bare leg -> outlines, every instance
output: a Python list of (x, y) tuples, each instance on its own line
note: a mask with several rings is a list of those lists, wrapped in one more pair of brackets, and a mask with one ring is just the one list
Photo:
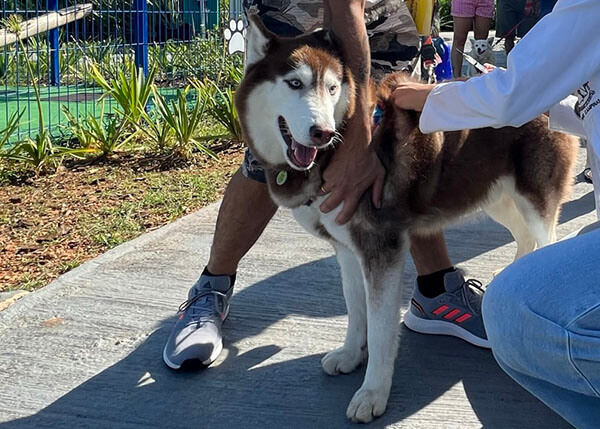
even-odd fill
[(488, 38), (490, 27), (491, 29), (492, 19), (479, 16), (475, 16), (474, 21), (474, 31), (475, 39), (479, 40)]
[(239, 169), (232, 178), (226, 190), (222, 204), (219, 211), (209, 262), (207, 268), (212, 274), (234, 274), (241, 259), (254, 244), (276, 212), (277, 206), (272, 202), (265, 184), (246, 178)]
[(452, 264), (448, 255), (444, 235), (442, 231), (433, 235), (427, 236), (410, 236), (411, 246), (410, 250), (419, 276), (427, 275), (439, 271), (452, 267)]
[(462, 71), (463, 56), (456, 50), (458, 49), (464, 52), (464, 46), (466, 42), (468, 33), (471, 28), (473, 22), (473, 18), (453, 17), (454, 27), (454, 32), (451, 55), (451, 59), (453, 71), (453, 77), (456, 78), (461, 77)]

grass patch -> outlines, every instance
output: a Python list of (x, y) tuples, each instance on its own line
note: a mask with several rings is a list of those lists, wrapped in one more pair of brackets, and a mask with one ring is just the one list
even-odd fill
[(36, 290), (58, 276), (117, 245), (160, 227), (184, 215), (192, 212), (220, 198), (230, 177), (238, 167), (244, 154), (239, 146), (220, 153), (218, 161), (199, 155), (183, 165), (164, 164), (161, 159), (139, 155), (124, 155), (108, 159), (101, 164), (77, 165), (59, 169), (56, 174), (36, 177), (0, 165), (0, 292), (16, 289)]

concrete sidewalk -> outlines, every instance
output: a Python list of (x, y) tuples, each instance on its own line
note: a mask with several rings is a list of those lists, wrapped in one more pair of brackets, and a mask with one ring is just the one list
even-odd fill
[[(351, 426), (345, 419), (346, 406), (363, 379), (364, 367), (348, 376), (328, 377), (320, 368), (320, 357), (343, 342), (346, 319), (338, 269), (329, 245), (304, 233), (285, 210), (280, 212), (241, 265), (231, 314), (225, 326), (225, 350), (218, 362), (207, 370), (183, 373), (171, 371), (161, 361), (161, 350), (174, 323), (175, 311), (206, 262), (218, 206), (213, 205), (163, 228), (118, 247), (68, 273), (40, 291), (28, 295), (0, 314), (0, 428), (197, 428), (296, 427), (333, 428)], [(423, 336), (403, 329), (388, 411), (370, 427), (425, 428), (563, 428), (568, 426), (556, 415), (513, 382), (496, 365), (490, 352), (449, 337)], [(490, 280), (492, 271), (510, 263), (516, 249), (508, 232), (490, 220), (449, 229), (447, 239), (453, 260), (485, 283)], [(559, 237), (595, 219), (592, 186), (578, 182), (572, 199), (564, 208), (558, 231)], [(403, 278), (405, 310), (416, 272), (410, 262)]]

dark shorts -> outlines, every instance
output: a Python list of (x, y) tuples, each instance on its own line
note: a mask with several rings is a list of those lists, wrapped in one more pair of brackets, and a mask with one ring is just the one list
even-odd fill
[[(402, 0), (383, 0), (364, 12), (371, 53), (371, 71), (373, 76), (377, 78), (387, 73), (403, 70), (414, 58), (418, 54), (420, 41), (414, 22), (406, 5)], [(244, 6), (246, 13), (255, 13), (259, 15), (267, 28), (271, 31), (281, 36), (294, 36), (319, 29), (323, 24), (323, 0), (244, 0)], [(246, 177), (263, 183), (266, 182), (262, 166), (247, 149), (242, 166), (242, 172)]]
[(525, 36), (529, 30), (539, 21), (539, 16), (525, 16), (524, 11), (526, 0), (498, 0), (497, 4), (496, 19), (496, 37), (514, 38), (516, 36), (521, 38)]

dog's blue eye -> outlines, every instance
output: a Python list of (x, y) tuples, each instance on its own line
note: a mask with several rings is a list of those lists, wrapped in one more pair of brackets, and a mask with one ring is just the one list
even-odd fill
[(291, 88), (297, 90), (297, 89), (301, 89), (303, 86), (302, 82), (300, 80), (296, 79), (291, 79), (293, 80), (288, 80), (287, 83), (290, 87)]

